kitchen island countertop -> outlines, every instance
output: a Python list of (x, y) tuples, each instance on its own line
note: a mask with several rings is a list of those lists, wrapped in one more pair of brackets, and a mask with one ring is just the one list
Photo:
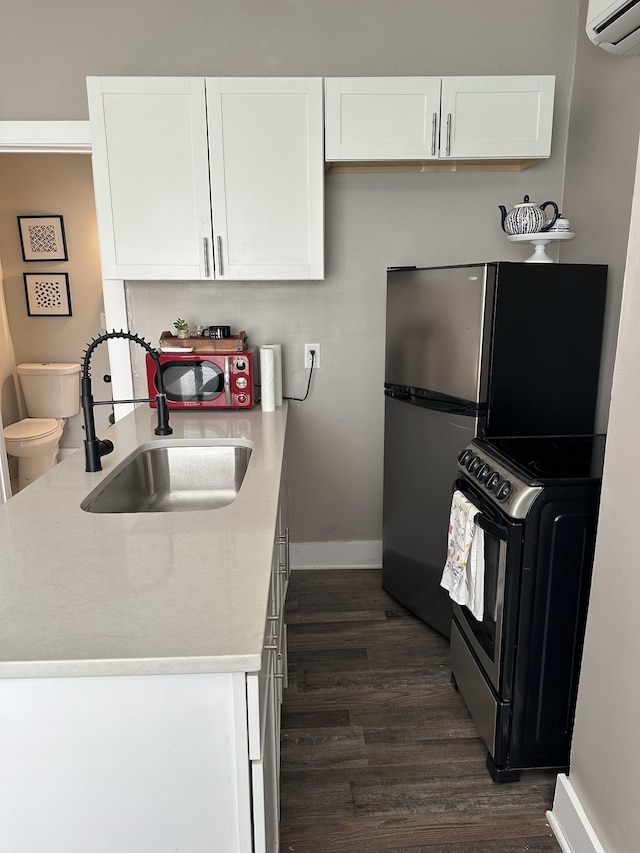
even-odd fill
[(0, 507), (0, 678), (176, 674), (223, 672), (250, 672), (260, 669), (283, 463), (287, 405), (265, 414), (260, 408), (239, 412), (171, 411), (172, 439), (193, 440), (239, 439), (252, 444), (252, 455), (241, 490), (233, 503), (215, 510), (110, 514), (86, 513), (79, 505), (139, 445), (167, 439), (153, 435), (157, 416), (149, 407), (139, 407), (100, 436), (112, 440), (116, 450), (102, 459), (102, 472), (86, 473), (82, 448)]

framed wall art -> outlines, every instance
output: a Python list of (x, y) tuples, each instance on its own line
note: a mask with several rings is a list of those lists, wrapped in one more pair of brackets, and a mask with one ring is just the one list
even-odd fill
[(43, 273), (23, 273), (28, 316), (72, 316), (70, 295), (69, 278), (68, 273)]
[(17, 216), (23, 258), (24, 262), (45, 262), (57, 260), (64, 261), (68, 260), (63, 220), (63, 216), (53, 215), (38, 215), (34, 216)]

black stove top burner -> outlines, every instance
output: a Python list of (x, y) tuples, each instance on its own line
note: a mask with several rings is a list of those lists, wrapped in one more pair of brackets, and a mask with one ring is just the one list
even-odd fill
[(605, 441), (606, 435), (585, 435), (581, 436), (547, 436), (497, 437), (484, 439), (484, 443), (490, 447), (495, 455), (505, 463), (520, 470), (529, 482), (547, 482), (552, 481), (601, 479), (602, 473)]

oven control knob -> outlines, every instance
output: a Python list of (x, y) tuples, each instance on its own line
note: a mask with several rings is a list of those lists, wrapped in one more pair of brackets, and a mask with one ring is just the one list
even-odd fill
[(457, 459), (460, 465), (464, 467), (469, 459), (473, 456), (473, 451), (467, 448), (462, 450), (458, 453)]
[(246, 368), (246, 363), (244, 360), (240, 359), (235, 362), (235, 368), (239, 371), (244, 371)]
[(248, 384), (248, 380), (244, 377), (240, 377), (236, 380), (236, 384), (239, 389), (244, 389), (246, 388)]
[(486, 481), (492, 470), (488, 464), (484, 463), (479, 468), (476, 473), (476, 477), (482, 484)]
[(504, 502), (509, 496), (512, 490), (512, 484), (507, 480), (502, 480), (495, 486), (495, 495), (498, 501)]
[(478, 456), (474, 456), (467, 464), (467, 469), (472, 475), (476, 475), (480, 468), (484, 464), (482, 458)]
[(493, 471), (487, 477), (485, 484), (486, 488), (491, 492), (495, 491), (496, 486), (500, 481), (500, 477), (497, 472)]
[(240, 405), (246, 405), (248, 402), (248, 395), (244, 394), (238, 394), (237, 397), (237, 403)]

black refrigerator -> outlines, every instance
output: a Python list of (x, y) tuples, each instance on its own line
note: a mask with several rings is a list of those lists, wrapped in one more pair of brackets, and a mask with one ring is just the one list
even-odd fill
[(483, 264), (425, 268), (407, 267), (388, 269), (385, 356), (385, 404), (382, 586), (392, 596), (443, 635), (450, 636), (452, 605), (440, 582), (446, 555), (449, 512), (458, 452), (477, 436), (558, 435), (594, 434), (605, 304), (607, 267), (600, 265), (495, 262)]

